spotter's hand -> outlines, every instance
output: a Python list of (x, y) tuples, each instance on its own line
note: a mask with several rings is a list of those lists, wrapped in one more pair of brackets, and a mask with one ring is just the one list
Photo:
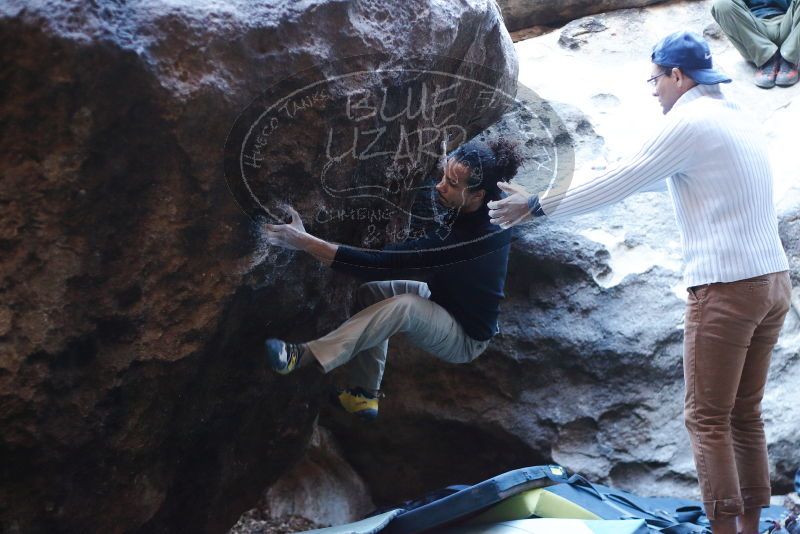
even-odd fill
[(528, 202), (530, 195), (523, 186), (498, 181), (497, 186), (509, 195), (505, 198), (497, 201), (490, 201), (487, 205), (489, 209), (490, 222), (504, 229), (510, 228), (527, 220), (532, 217), (529, 209)]
[(299, 213), (290, 206), (286, 208), (291, 217), (291, 222), (287, 224), (264, 224), (268, 243), (272, 245), (294, 250), (304, 250), (309, 236), (304, 227)]

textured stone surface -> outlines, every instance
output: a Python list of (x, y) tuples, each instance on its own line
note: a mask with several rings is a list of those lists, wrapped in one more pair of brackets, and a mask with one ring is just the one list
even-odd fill
[(233, 534), (284, 534), (292, 532), (302, 532), (319, 528), (325, 528), (324, 526), (299, 516), (284, 517), (275, 519), (258, 509), (252, 509), (245, 513), (228, 533)]
[[(292, 73), (308, 69), (295, 81), (312, 83), (328, 74), (317, 63), (376, 51), (389, 64), (357, 63), (361, 68), (403, 67), (407, 60), (456, 73), (469, 65), (440, 61), (441, 55), (495, 66), (494, 86), (514, 91), (517, 61), (495, 5), (487, 0), (464, 1), (415, 0), (388, 11), (371, 1), (313, 0), (305, 2), (19, 2), (4, 2), (0, 8), (2, 155), (0, 159), (0, 423), (0, 529), (9, 532), (218, 532), (228, 527), (302, 454), (311, 434), (321, 379), (308, 373), (282, 380), (265, 370), (258, 346), (266, 335), (302, 339), (330, 328), (342, 315), (352, 286), (318, 266), (314, 260), (270, 251), (233, 199), (223, 177), (223, 144), (236, 117), (258, 94)], [(319, 147), (301, 143), (322, 134), (311, 120), (284, 132), (284, 139), (296, 139), (294, 184), (281, 185), (281, 193), (304, 213), (319, 193), (303, 180), (306, 162), (319, 155)], [(476, 130), (500, 115), (500, 104), (467, 108), (456, 118)], [(361, 228), (343, 226), (338, 237), (359, 240)], [(276, 162), (275, 172), (286, 177), (286, 159)]]
[(557, 2), (546, 0), (498, 0), (507, 27), (512, 31), (532, 26), (543, 25), (554, 25), (567, 22), (588, 15), (626, 8), (647, 6), (665, 1), (663, 0), (566, 0)]
[[(348, 523), (360, 519), (375, 509), (371, 499), (369, 490), (363, 481), (343, 457), (340, 448), (328, 430), (321, 427), (315, 427), (309, 448), (304, 458), (287, 472), (265, 492), (257, 510), (250, 511), (249, 516), (258, 517), (258, 509), (267, 512), (273, 520), (284, 518), (301, 517), (323, 526)], [(234, 528), (231, 533), (243, 532)]]
[(316, 426), (308, 453), (300, 463), (296, 465), (264, 494), (265, 507), (275, 516), (301, 516), (323, 524), (332, 525), (350, 522), (361, 518), (374, 509), (369, 490), (363, 481), (343, 458), (340, 448), (327, 430)]

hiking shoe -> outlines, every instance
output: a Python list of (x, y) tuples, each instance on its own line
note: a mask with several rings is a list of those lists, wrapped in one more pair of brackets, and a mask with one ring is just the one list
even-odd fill
[(776, 86), (776, 79), (781, 63), (780, 56), (777, 52), (769, 61), (757, 69), (754, 76), (754, 83), (759, 87), (767, 89)]
[(775, 84), (781, 87), (788, 87), (797, 83), (800, 77), (797, 64), (793, 64), (782, 58), (781, 60), (779, 69), (776, 77)]
[(302, 355), (300, 346), (277, 339), (272, 338), (265, 341), (265, 349), (268, 362), (271, 368), (278, 373), (284, 375), (288, 374), (294, 370), (299, 362)]
[(361, 388), (357, 388), (338, 390), (331, 396), (331, 402), (336, 406), (353, 415), (365, 420), (372, 420), (376, 418), (378, 414), (378, 397)]

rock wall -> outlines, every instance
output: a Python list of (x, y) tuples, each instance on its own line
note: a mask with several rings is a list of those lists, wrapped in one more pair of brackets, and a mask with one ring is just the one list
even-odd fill
[[(339, 525), (359, 520), (375, 509), (368, 487), (344, 458), (340, 447), (327, 429), (316, 426), (306, 455), (267, 490), (256, 508), (248, 512), (231, 531), (232, 534), (257, 533), (271, 521), (283, 518), (302, 518), (321, 526)], [(256, 520), (264, 511), (268, 514), (267, 521)]]
[(652, 5), (665, 0), (568, 0), (555, 2), (546, 0), (497, 0), (502, 11), (506, 26), (511, 31), (542, 25), (556, 25), (589, 15), (608, 12), (614, 10)]
[[(0, 530), (11, 532), (218, 532), (225, 529), (304, 454), (317, 412), (321, 377), (308, 373), (282, 380), (266, 370), (259, 345), (267, 335), (301, 339), (326, 330), (342, 316), (352, 288), (346, 280), (333, 277), (313, 260), (270, 251), (249, 218), (239, 209), (224, 178), (223, 145), (236, 118), (263, 92), (295, 72), (294, 82), (309, 84), (328, 78), (326, 62), (375, 52), (351, 65), (370, 71), (389, 66), (401, 69), (408, 63), (453, 74), (474, 74), (469, 65), (492, 65), (484, 83), (514, 93), (517, 70), (515, 54), (493, 1), (414, 0), (389, 11), (370, 1), (320, 0), (275, 3), (153, 2), (143, 0), (125, 3), (4, 2), (0, 7), (2, 137), (0, 163), (0, 465)], [(292, 202), (303, 212), (320, 196), (303, 180), (320, 148), (300, 141), (323, 135), (311, 119), (281, 131), (284, 139), (297, 139), (295, 150), (266, 170), (263, 179), (291, 176), (294, 181), (279, 184), (281, 200)], [(465, 108), (456, 117), (472, 134), (502, 114), (502, 102)], [(343, 225), (337, 237), (359, 241), (363, 227)], [(403, 79), (388, 104), (402, 106)]]

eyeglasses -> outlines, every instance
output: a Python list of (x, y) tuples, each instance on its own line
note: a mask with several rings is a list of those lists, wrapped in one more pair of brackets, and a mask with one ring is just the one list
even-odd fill
[(667, 74), (667, 72), (663, 72), (648, 79), (647, 79), (646, 83), (654, 87), (656, 86), (658, 78)]

